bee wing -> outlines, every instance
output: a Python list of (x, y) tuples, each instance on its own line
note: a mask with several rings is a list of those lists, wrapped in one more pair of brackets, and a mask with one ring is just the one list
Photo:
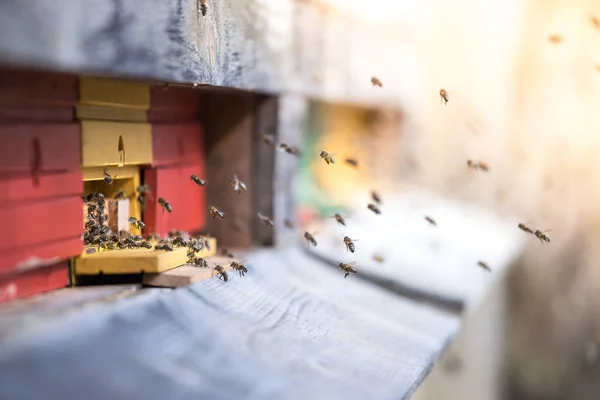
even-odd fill
[(242, 188), (245, 192), (246, 190), (246, 185), (245, 183), (240, 181), (239, 186), (240, 184), (241, 190)]
[(552, 231), (552, 228), (551, 228), (549, 229), (548, 229), (542, 232), (544, 233)]
[(356, 261), (352, 261), (352, 262), (347, 263), (347, 265), (352, 266), (354, 266), (356, 263)]

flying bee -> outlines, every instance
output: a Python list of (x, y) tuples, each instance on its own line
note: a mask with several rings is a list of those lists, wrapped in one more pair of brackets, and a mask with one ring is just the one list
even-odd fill
[(136, 228), (141, 230), (142, 229), (146, 227), (145, 223), (138, 219), (134, 217), (129, 217), (128, 221), (130, 225), (131, 225)]
[(205, 186), (206, 182), (207, 181), (203, 180), (196, 175), (192, 174), (190, 177), (191, 180), (195, 183), (200, 186)]
[(266, 226), (272, 228), (274, 227), (274, 222), (268, 217), (258, 212), (257, 215), (260, 221)]
[(347, 165), (354, 167), (358, 167), (358, 160), (357, 160), (353, 158), (347, 158), (344, 160)]
[(355, 262), (347, 263), (342, 263), (340, 262), (338, 266), (341, 270), (345, 272), (344, 278), (345, 278), (351, 273), (357, 273), (357, 271), (354, 267)]
[(491, 272), (491, 268), (488, 265), (488, 264), (482, 261), (478, 261), (478, 266), (482, 267), (484, 269), (489, 272)]
[(523, 223), (519, 223), (518, 226), (518, 228), (525, 232), (530, 234), (534, 234), (534, 232), (533, 230)]
[(344, 236), (343, 241), (346, 246), (347, 250), (354, 254), (355, 250), (355, 246), (354, 242), (356, 241), (360, 241), (357, 239), (351, 239), (350, 237), (346, 236)]
[(437, 225), (435, 220), (432, 218), (428, 216), (426, 216), (424, 217), (426, 221), (430, 223), (431, 225), (435, 226)]
[(316, 246), (317, 246), (317, 242), (312, 234), (308, 232), (305, 232), (304, 234), (304, 238), (306, 239), (309, 246), (311, 245)]
[(212, 216), (215, 221), (218, 218), (222, 220), (223, 218), (224, 220), (225, 213), (221, 211), (217, 208), (214, 206), (209, 206), (208, 210), (210, 215)]
[(163, 250), (166, 251), (173, 251), (173, 246), (171, 242), (164, 240), (160, 240), (155, 246), (155, 251)]
[(343, 226), (347, 226), (346, 225), (344, 217), (338, 213), (335, 213), (333, 216), (337, 223)]
[(485, 172), (487, 172), (489, 171), (489, 167), (485, 163), (481, 162), (478, 162), (477, 165), (479, 169)]
[(553, 34), (548, 36), (548, 40), (553, 44), (556, 45), (560, 44), (563, 40), (563, 38), (562, 36), (557, 34)]
[(287, 146), (285, 149), (285, 151), (289, 154), (299, 157), (303, 154), (302, 153), (298, 147), (294, 146)]
[(375, 86), (382, 87), (383, 85), (381, 81), (376, 77), (372, 77), (371, 80), (372, 85)]
[(146, 184), (145, 184), (138, 186), (136, 189), (137, 192), (141, 194), (145, 194), (152, 193), (152, 190), (150, 186)]
[(373, 255), (372, 259), (376, 262), (380, 263), (384, 263), (385, 261), (385, 259), (381, 256), (376, 254), (374, 255)]
[(322, 152), (321, 150), (320, 156), (328, 165), (331, 164), (335, 163), (335, 160), (333, 159), (332, 155), (323, 150)]
[(550, 238), (546, 235), (545, 236), (545, 232), (549, 232), (551, 230), (548, 230), (543, 232), (539, 230), (535, 230), (534, 234), (542, 243), (547, 242), (549, 243), (550, 242)]
[(445, 106), (449, 100), (449, 98), (448, 94), (446, 90), (442, 88), (441, 90), (440, 88), (439, 94), (441, 98), (441, 103), (443, 100)]
[(207, 0), (200, 0), (200, 11), (203, 17), (205, 17), (207, 13), (208, 8), (207, 5)]
[(153, 247), (153, 245), (149, 242), (144, 240), (139, 243), (140, 247), (142, 247), (148, 249), (152, 249)]
[(221, 250), (221, 254), (225, 256), (226, 257), (231, 258), (235, 258), (235, 257), (228, 249), (224, 248)]
[(274, 145), (275, 141), (275, 139), (274, 135), (270, 134), (263, 134), (261, 137), (261, 141), (266, 144), (271, 146)]
[(160, 204), (163, 209), (163, 214), (165, 209), (170, 213), (172, 212), (172, 206), (162, 197), (158, 199), (158, 203)]
[(370, 194), (373, 201), (378, 204), (381, 205), (382, 203), (381, 197), (376, 191), (372, 190)]
[(234, 190), (235, 191), (239, 193), (237, 194), (241, 194), (242, 191), (246, 191), (246, 184), (238, 178), (237, 174), (234, 174), (233, 177), (229, 183), (233, 186)]
[(110, 174), (109, 175), (106, 168), (104, 168), (104, 182), (109, 185), (112, 185), (114, 180), (117, 176), (118, 175), (112, 176)]
[(284, 226), (289, 229), (293, 230), (295, 226), (294, 225), (292, 221), (288, 219), (285, 219), (284, 222)]
[(227, 282), (229, 278), (228, 274), (224, 267), (220, 265), (216, 264), (218, 265), (215, 265), (214, 270), (217, 271), (217, 276), (225, 282)]
[(124, 191), (122, 190), (120, 190), (114, 197), (115, 200), (122, 200), (126, 199), (126, 195)]
[(233, 261), (232, 263), (231, 261), (230, 267), (234, 270), (238, 271), (240, 277), (246, 276), (245, 275), (248, 271), (248, 270), (244, 265), (244, 264)]
[(378, 215), (381, 214), (381, 211), (375, 204), (369, 203), (367, 207), (367, 208), (373, 212)]

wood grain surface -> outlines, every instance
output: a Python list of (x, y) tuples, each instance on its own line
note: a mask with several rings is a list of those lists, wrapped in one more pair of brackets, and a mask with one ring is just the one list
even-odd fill
[(243, 254), (249, 272), (244, 279), (233, 273), (227, 284), (215, 278), (174, 290), (151, 289), (131, 299), (66, 314), (51, 321), (0, 334), (0, 398), (71, 398), (85, 391), (87, 399), (126, 399), (142, 396), (149, 399), (178, 398), (243, 399), (366, 399), (408, 399), (459, 325), (458, 317), (398, 297), (353, 277), (345, 279), (340, 271), (334, 271), (298, 249)]

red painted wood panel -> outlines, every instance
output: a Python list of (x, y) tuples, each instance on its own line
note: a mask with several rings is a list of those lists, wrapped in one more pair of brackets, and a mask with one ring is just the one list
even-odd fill
[(17, 174), (6, 176), (0, 176), (0, 207), (6, 206), (5, 202), (33, 200), (37, 200), (72, 195), (82, 195), (83, 189), (82, 175), (81, 171), (49, 174), (32, 175), (28, 173), (24, 174)]
[(81, 254), (83, 250), (83, 243), (80, 235), (72, 238), (15, 248), (5, 249), (0, 251), (0, 276), (10, 273), (15, 273), (21, 270), (27, 270), (51, 264), (55, 262), (77, 256)]
[(151, 88), (151, 104), (148, 113), (148, 121), (152, 122), (167, 121), (193, 121), (198, 120), (201, 103), (200, 92), (192, 88), (176, 87), (171, 87), (165, 88), (161, 86), (156, 86)]
[(69, 75), (46, 72), (17, 70), (9, 69), (0, 69), (0, 103), (9, 104), (13, 106), (20, 103), (28, 106), (39, 105), (52, 105), (65, 107), (77, 105), (78, 99), (78, 77), (74, 75)]
[[(143, 219), (146, 224), (145, 234), (156, 233), (163, 235), (174, 229), (189, 231), (194, 231), (203, 229), (205, 225), (206, 206), (205, 188), (197, 185), (190, 180), (190, 175), (195, 174), (204, 178), (204, 164), (200, 164), (193, 166), (187, 166), (175, 168), (149, 169), (145, 171), (145, 182), (153, 188), (153, 198), (147, 204)], [(163, 210), (157, 201), (160, 196), (170, 203), (173, 209), (172, 213)]]
[(48, 171), (73, 171), (79, 169), (81, 165), (81, 142), (80, 125), (76, 123), (54, 123), (48, 124), (16, 123), (14, 124), (0, 124), (0, 173), (30, 172), (33, 170), (41, 172)]
[(57, 264), (13, 275), (0, 278), (0, 303), (41, 293), (69, 286), (70, 281), (68, 261), (62, 261)]
[(180, 123), (164, 124), (152, 124), (153, 152), (153, 167), (192, 164), (198, 164), (204, 162), (203, 129), (202, 124), (198, 123)]
[(56, 107), (52, 106), (29, 104), (31, 105), (19, 104), (6, 104), (0, 103), (0, 123), (31, 122), (70, 122), (75, 120), (75, 107)]
[(0, 250), (16, 247), (36, 244), (63, 238), (70, 238), (83, 234), (82, 220), (83, 216), (83, 203), (81, 197), (76, 196), (44, 201), (25, 202), (0, 208), (0, 219), (1, 223), (0, 234)]

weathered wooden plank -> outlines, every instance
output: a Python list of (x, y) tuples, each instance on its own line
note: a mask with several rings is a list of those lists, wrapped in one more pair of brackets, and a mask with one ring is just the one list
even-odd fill
[[(315, 237), (318, 243), (317, 247), (311, 247), (309, 251), (327, 260), (332, 264), (355, 261), (358, 274), (374, 280), (381, 285), (408, 295), (421, 295), (451, 303), (464, 303), (468, 308), (478, 303), (491, 283), (499, 279), (513, 260), (519, 255), (527, 236), (517, 228), (518, 220), (506, 216), (502, 217), (474, 206), (445, 199), (430, 193), (409, 189), (403, 192), (384, 194), (380, 208), (382, 214), (376, 215), (366, 207), (370, 200), (367, 193), (354, 199), (354, 211), (346, 221), (347, 228), (340, 226), (331, 218), (309, 229), (321, 231)], [(347, 251), (343, 241), (345, 235), (357, 240), (355, 254)], [(487, 263), (492, 270), (487, 271), (478, 265), (479, 260)], [(376, 262), (372, 257), (377, 254), (385, 258), (385, 263)], [(424, 216), (430, 216), (435, 222), (435, 227)]]
[(279, 54), (282, 47), (280, 42), (286, 38), (285, 24), (271, 22), (261, 6), (256, 3), (236, 0), (210, 0), (207, 16), (202, 18), (198, 8), (199, 0), (164, 1), (160, 0), (84, 0), (40, 0), (33, 4), (10, 0), (0, 3), (0, 61), (5, 64), (34, 67), (41, 65), (50, 69), (175, 81), (271, 91), (277, 91), (281, 86), (281, 64), (284, 60)]
[(194, 283), (200, 280), (213, 278), (219, 273), (214, 269), (215, 265), (221, 265), (227, 271), (231, 271), (230, 263), (237, 260), (232, 258), (220, 257), (207, 257), (206, 260), (210, 267), (199, 267), (189, 264), (185, 264), (170, 270), (157, 274), (145, 274), (143, 280), (143, 284), (148, 286), (173, 288), (186, 286)]
[(142, 397), (146, 398), (275, 399), (335, 398), (356, 399), (372, 398), (383, 399), (408, 398), (459, 325), (458, 318), (395, 296), (360, 280), (348, 278), (315, 261), (299, 249), (278, 252), (265, 251), (245, 256), (250, 271), (244, 279), (233, 273), (228, 284), (216, 279), (198, 282), (192, 286), (171, 291), (158, 290), (104, 307), (95, 307), (93, 313), (82, 312), (53, 322), (52, 326), (27, 329), (4, 338), (0, 346), (0, 398), (69, 398), (71, 393), (85, 393), (89, 399)]

